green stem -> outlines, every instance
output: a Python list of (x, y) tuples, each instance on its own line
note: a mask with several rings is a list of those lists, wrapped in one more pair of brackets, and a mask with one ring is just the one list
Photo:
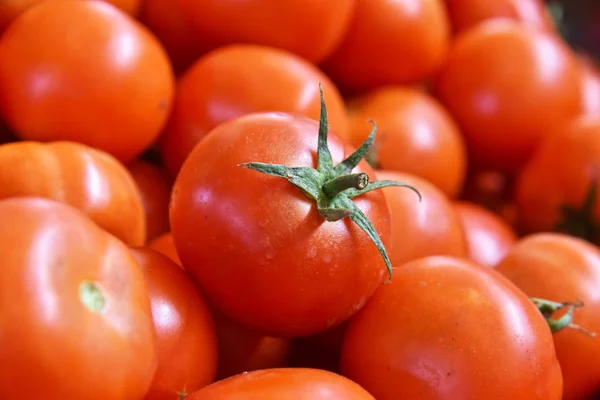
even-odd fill
[(335, 197), (338, 194), (348, 189), (353, 188), (359, 190), (365, 189), (369, 182), (369, 176), (365, 173), (355, 173), (353, 174), (343, 175), (332, 179), (326, 182), (323, 186), (323, 191), (331, 198)]
[[(566, 328), (574, 329), (586, 334), (591, 337), (595, 337), (597, 333), (590, 332), (579, 326), (573, 323), (573, 316), (575, 309), (583, 307), (584, 303), (580, 300), (576, 302), (568, 302), (560, 303), (538, 298), (532, 298), (531, 299), (547, 322), (550, 328), (552, 333), (556, 333)], [(556, 312), (564, 308), (568, 308), (567, 313), (557, 319), (552, 318)]]

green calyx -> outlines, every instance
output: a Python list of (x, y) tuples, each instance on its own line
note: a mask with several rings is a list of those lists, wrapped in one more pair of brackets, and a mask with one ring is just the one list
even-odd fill
[(596, 222), (594, 213), (598, 197), (597, 179), (593, 178), (581, 207), (575, 207), (568, 205), (561, 206), (561, 222), (554, 227), (557, 232), (568, 234), (597, 244), (597, 241), (600, 236), (600, 225)]
[[(531, 298), (531, 300), (536, 306), (546, 320), (552, 332), (555, 333), (567, 328), (578, 330), (592, 337), (596, 337), (596, 333), (592, 333), (577, 325), (573, 324), (573, 316), (575, 309), (583, 307), (584, 303), (581, 301), (560, 303), (538, 298)], [(557, 311), (567, 308), (566, 313), (558, 319), (554, 319), (553, 316)]]
[(319, 85), (320, 91), (321, 105), (318, 138), (317, 161), (317, 168), (305, 167), (289, 167), (278, 164), (268, 164), (257, 162), (246, 163), (239, 165), (265, 174), (286, 179), (292, 184), (302, 190), (306, 196), (315, 201), (319, 213), (326, 221), (333, 222), (347, 217), (362, 229), (376, 246), (384, 261), (389, 274), (388, 282), (392, 278), (393, 272), (391, 263), (385, 248), (377, 232), (367, 217), (355, 204), (352, 199), (368, 192), (390, 186), (405, 187), (414, 191), (421, 201), (421, 196), (417, 189), (405, 183), (388, 180), (378, 181), (370, 181), (367, 173), (352, 173), (353, 169), (366, 157), (374, 143), (376, 132), (376, 126), (375, 121), (370, 134), (357, 150), (340, 163), (334, 166), (327, 142), (328, 132), (328, 122), (325, 102), (321, 85)]

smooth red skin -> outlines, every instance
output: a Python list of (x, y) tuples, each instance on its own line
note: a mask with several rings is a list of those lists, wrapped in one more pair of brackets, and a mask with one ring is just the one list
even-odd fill
[(426, 256), (441, 255), (460, 257), (467, 257), (468, 249), (466, 240), (460, 220), (453, 207), (452, 203), (439, 189), (429, 182), (414, 175), (389, 171), (377, 171), (377, 180), (394, 180), (412, 185), (419, 191), (423, 201), (419, 201), (418, 196), (410, 189), (399, 187), (391, 187), (383, 189), (389, 206), (392, 223), (391, 243), (388, 249), (388, 253), (394, 267), (400, 267), (406, 262)]
[(167, 232), (153, 239), (148, 242), (147, 247), (159, 252), (164, 255), (168, 257), (177, 264), (181, 266), (182, 264), (180, 259), (178, 255), (173, 241), (173, 237), (171, 233)]
[(374, 153), (379, 168), (409, 173), (419, 176), (433, 183), (451, 198), (457, 196), (462, 187), (467, 169), (466, 150), (462, 136), (452, 117), (437, 100), (420, 89), (396, 86), (389, 86), (380, 88), (355, 99), (350, 108), (350, 140), (353, 146), (358, 147), (367, 137), (369, 133), (367, 121), (372, 120), (377, 122), (377, 138)]
[[(0, 280), (0, 361), (0, 398), (8, 400), (26, 398), (52, 400), (75, 399), (98, 400), (123, 400), (140, 399), (148, 389), (156, 368), (156, 348), (149, 297), (144, 277), (126, 245), (100, 228), (78, 210), (62, 203), (36, 197), (22, 197), (0, 200), (0, 220), (7, 229), (0, 230), (0, 241), (3, 247)], [(80, 297), (80, 284), (90, 280), (100, 287), (106, 300), (104, 308), (99, 313), (87, 307)]]
[(430, 78), (441, 66), (445, 59), (450, 43), (450, 25), (442, 0), (422, 0), (418, 2), (389, 0), (356, 0), (356, 8), (348, 30), (341, 44), (323, 65), (325, 69), (335, 82), (348, 91), (362, 91), (390, 84), (410, 84)]
[[(591, 332), (600, 332), (600, 298), (597, 291), (600, 286), (600, 249), (582, 240), (561, 234), (541, 233), (521, 239), (495, 269), (507, 277), (528, 295), (558, 301), (572, 301), (581, 300), (586, 304), (575, 311), (573, 322)], [(600, 390), (600, 337), (593, 338), (581, 332), (568, 328), (553, 335), (558, 359), (561, 365), (564, 384), (563, 400), (582, 400), (587, 399)]]
[(169, 174), (160, 167), (145, 161), (138, 160), (128, 165), (128, 169), (135, 181), (142, 198), (146, 220), (147, 239), (151, 240), (169, 231), (169, 222), (168, 209), (172, 184), (172, 180)]
[(256, 371), (235, 376), (215, 383), (197, 392), (186, 398), (188, 400), (333, 400), (375, 400), (375, 398), (357, 384), (341, 376), (331, 372), (316, 369), (294, 368), (272, 369)]
[(357, 0), (304, 0), (300, 2), (275, 0), (255, 0), (242, 2), (235, 0), (176, 0), (187, 15), (199, 38), (205, 43), (215, 48), (231, 44), (246, 43), (263, 45), (282, 49), (298, 55), (312, 63), (318, 63), (328, 56), (341, 41), (349, 25)]
[(517, 240), (517, 236), (509, 224), (498, 215), (476, 204), (467, 202), (455, 202), (454, 208), (461, 222), (467, 240), (468, 248), (468, 257), (472, 260), (481, 265), (489, 267), (494, 267), (508, 252)]
[(329, 123), (332, 131), (343, 137), (347, 137), (348, 123), (344, 102), (338, 91), (329, 78), (314, 66), (292, 54), (281, 50), (253, 45), (235, 45), (216, 50), (202, 57), (184, 74), (178, 83), (174, 107), (165, 132), (161, 138), (160, 149), (162, 157), (168, 169), (175, 176), (196, 144), (215, 127), (224, 122), (236, 117), (255, 112), (267, 112), (276, 111), (300, 114), (318, 120), (320, 113), (319, 83), (322, 84), (328, 111)]
[(142, 152), (157, 138), (168, 116), (174, 91), (174, 78), (168, 57), (158, 41), (145, 27), (111, 5), (97, 1), (63, 0), (44, 2), (25, 13), (6, 30), (0, 41), (0, 110), (11, 129), (22, 139), (39, 141), (72, 140), (106, 151), (122, 161), (129, 162)]
[(574, 56), (563, 41), (554, 35), (536, 30), (511, 20), (492, 20), (478, 25), (458, 37), (437, 80), (435, 90), (461, 127), (470, 153), (470, 163), (480, 169), (492, 169), (507, 173), (514, 173), (523, 165), (542, 139), (550, 134), (553, 129), (580, 113), (579, 70)]
[(549, 327), (541, 314), (525, 294), (494, 270), (476, 264), (470, 261), (449, 257), (427, 257), (407, 263), (397, 270), (391, 283), (380, 288), (361, 311), (351, 320), (343, 342), (341, 368), (343, 374), (361, 385), (379, 400), (413, 399), (418, 400), (451, 400), (478, 399), (501, 400), (560, 400), (562, 393), (562, 378)]
[(158, 367), (151, 386), (143, 400), (176, 400), (181, 395), (186, 395), (212, 383), (215, 379), (217, 371), (217, 340), (214, 321), (206, 302), (190, 278), (180, 267), (167, 257), (150, 248), (133, 248), (132, 254), (143, 272), (147, 282), (157, 340)]
[[(170, 210), (170, 219), (175, 246), (184, 266), (198, 281), (212, 304), (235, 322), (269, 336), (287, 337), (302, 336), (322, 331), (348, 318), (360, 308), (387, 276), (383, 260), (375, 246), (360, 228), (347, 218), (336, 222), (327, 222), (318, 214), (315, 204), (302, 191), (284, 180), (237, 166), (246, 162), (278, 163), (290, 166), (316, 166), (318, 121), (282, 113), (259, 113), (238, 118), (218, 126), (196, 146), (181, 169), (174, 186)], [(390, 234), (390, 218), (383, 192), (374, 191), (355, 199), (355, 203), (369, 219), (387, 247)], [(330, 135), (329, 142), (334, 162), (340, 162), (345, 154), (343, 143), (334, 135)], [(363, 161), (355, 171), (363, 171), (373, 176), (371, 168)]]
[(595, 116), (600, 115), (600, 70), (597, 64), (596, 64), (589, 58), (580, 55), (579, 59), (581, 83), (582, 107), (581, 113), (584, 115)]

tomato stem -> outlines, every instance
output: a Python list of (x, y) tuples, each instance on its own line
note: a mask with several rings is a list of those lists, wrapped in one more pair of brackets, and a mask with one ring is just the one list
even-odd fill
[(101, 289), (95, 282), (85, 281), (80, 284), (79, 290), (80, 294), (80, 298), (83, 304), (89, 309), (94, 312), (101, 312), (104, 307), (106, 301)]
[[(538, 298), (531, 298), (531, 299), (546, 320), (552, 332), (555, 333), (567, 328), (574, 329), (586, 334), (591, 337), (595, 337), (597, 333), (589, 332), (580, 326), (572, 323), (575, 309), (583, 307), (584, 305), (583, 301), (579, 300), (575, 302), (568, 302), (560, 303)], [(558, 319), (554, 319), (553, 315), (560, 310), (565, 308), (567, 308), (567, 312)]]
[(330, 197), (334, 197), (338, 194), (348, 189), (353, 188), (360, 190), (365, 189), (369, 182), (369, 176), (365, 173), (357, 173), (353, 174), (343, 175), (332, 179), (326, 182), (323, 186), (323, 191)]

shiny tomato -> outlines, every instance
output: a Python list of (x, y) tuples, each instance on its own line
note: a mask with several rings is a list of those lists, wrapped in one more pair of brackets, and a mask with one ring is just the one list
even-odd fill
[(454, 400), (475, 399), (498, 400), (561, 400), (562, 392), (561, 370), (555, 353), (551, 332), (545, 320), (530, 299), (508, 280), (493, 270), (468, 261), (449, 257), (426, 257), (407, 263), (397, 270), (393, 281), (379, 289), (376, 293), (350, 322), (343, 342), (341, 366), (342, 373), (365, 388), (379, 400), (405, 399), (418, 400)]
[(600, 119), (582, 117), (557, 131), (543, 142), (518, 177), (515, 190), (519, 221), (522, 229), (525, 233), (554, 230), (559, 230), (600, 244), (600, 229), (598, 223), (600, 216), (600, 202), (596, 196), (597, 186), (596, 182), (600, 177)]
[(277, 111), (301, 114), (318, 120), (320, 103), (318, 85), (322, 83), (328, 106), (330, 125), (335, 133), (343, 137), (347, 136), (347, 118), (344, 104), (340, 94), (328, 78), (315, 67), (294, 55), (280, 50), (259, 46), (242, 45), (221, 48), (202, 57), (185, 73), (178, 83), (174, 109), (160, 144), (161, 153), (167, 167), (175, 176), (195, 145), (211, 130), (221, 123), (236, 117), (253, 112)]
[(499, 216), (476, 204), (467, 202), (455, 202), (454, 208), (462, 224), (467, 239), (468, 247), (468, 255), (470, 259), (481, 265), (491, 267), (495, 266), (506, 254), (511, 248), (517, 240), (517, 236), (509, 224)]
[[(600, 334), (600, 298), (597, 293), (600, 286), (600, 249), (579, 239), (560, 234), (542, 233), (527, 237), (518, 242), (495, 269), (506, 276), (529, 296), (560, 301), (583, 301), (584, 306), (574, 311), (573, 322), (589, 331)], [(562, 370), (564, 385), (563, 400), (582, 400), (590, 398), (594, 393), (600, 391), (600, 336), (592, 337), (574, 329), (567, 328), (554, 334), (554, 340), (557, 354)]]
[(172, 180), (168, 173), (160, 167), (145, 161), (136, 161), (128, 165), (128, 169), (136, 183), (142, 197), (145, 215), (148, 241), (153, 239), (164, 233), (169, 231), (168, 208), (172, 184)]
[(305, 0), (301, 1), (261, 0), (244, 1), (230, 0), (179, 0), (181, 6), (186, 13), (199, 38), (206, 43), (216, 47), (231, 44), (246, 43), (263, 45), (283, 49), (296, 54), (311, 62), (316, 63), (324, 59), (339, 43), (347, 28), (357, 0)]
[(579, 113), (580, 107), (579, 70), (575, 57), (565, 44), (554, 35), (538, 31), (511, 20), (494, 20), (477, 25), (457, 38), (437, 82), (436, 92), (455, 117), (465, 136), (473, 163), (476, 167), (494, 169), (504, 172), (514, 173), (522, 166), (539, 142), (556, 127)]
[(173, 240), (173, 236), (169, 231), (153, 239), (148, 242), (147, 247), (159, 252), (164, 255), (168, 257), (177, 264), (181, 266), (182, 264), (177, 253)]
[(151, 249), (145, 248), (133, 248), (132, 254), (143, 272), (147, 282), (157, 340), (158, 360), (158, 367), (151, 386), (143, 400), (156, 400), (179, 399), (213, 382), (217, 371), (217, 340), (213, 318), (205, 301), (186, 273), (177, 265), (167, 257)]
[(145, 243), (146, 233), (145, 218), (142, 200), (134, 180), (125, 167), (108, 154), (80, 144), (71, 142), (62, 142), (42, 143), (25, 141), (0, 145), (0, 199), (19, 196), (32, 196), (43, 197), (66, 203), (82, 211), (102, 228), (116, 236), (128, 245), (141, 245)]
[(5, 229), (0, 230), (0, 242), (2, 246), (0, 288), (0, 398), (8, 400), (24, 398), (52, 400), (73, 399), (104, 400), (129, 400), (142, 398), (151, 383), (156, 367), (156, 346), (149, 297), (144, 277), (125, 244), (98, 227), (81, 212), (67, 205), (41, 198), (22, 197), (0, 200), (0, 219)]
[(417, 2), (381, 0), (357, 0), (356, 8), (348, 31), (341, 44), (325, 63), (325, 69), (334, 80), (347, 90), (353, 91), (371, 89), (386, 84), (407, 84), (427, 79), (440, 68), (445, 58), (450, 42), (450, 27), (443, 0), (421, 0)]
[(8, 28), (0, 39), (0, 110), (9, 126), (22, 139), (42, 141), (72, 140), (103, 150), (124, 161), (131, 161), (155, 140), (163, 126), (171, 107), (174, 85), (171, 67), (167, 55), (153, 35), (140, 24), (111, 5), (97, 1), (64, 0), (44, 2), (25, 13)]
[(579, 60), (581, 81), (582, 109), (582, 114), (586, 115), (595, 116), (600, 115), (600, 67), (590, 59), (588, 57), (580, 55)]
[(189, 396), (186, 400), (292, 400), (376, 400), (371, 395), (357, 384), (341, 376), (331, 372), (316, 369), (286, 368), (261, 370), (235, 376), (215, 383)]
[(394, 86), (381, 88), (356, 99), (350, 106), (350, 141), (356, 148), (368, 137), (367, 120), (377, 121), (378, 137), (369, 160), (379, 168), (410, 173), (426, 179), (434, 184), (450, 197), (455, 197), (462, 187), (466, 172), (466, 149), (460, 132), (449, 114), (437, 101), (421, 90)]
[(409, 261), (426, 256), (443, 255), (461, 257), (466, 257), (468, 253), (466, 238), (459, 218), (455, 211), (451, 202), (437, 187), (425, 180), (413, 175), (388, 171), (377, 171), (377, 177), (381, 180), (395, 180), (412, 185), (421, 193), (422, 198), (420, 202), (414, 194), (403, 188), (390, 187), (383, 190), (389, 205), (392, 224), (391, 245), (389, 249), (390, 258), (393, 266), (398, 267)]

